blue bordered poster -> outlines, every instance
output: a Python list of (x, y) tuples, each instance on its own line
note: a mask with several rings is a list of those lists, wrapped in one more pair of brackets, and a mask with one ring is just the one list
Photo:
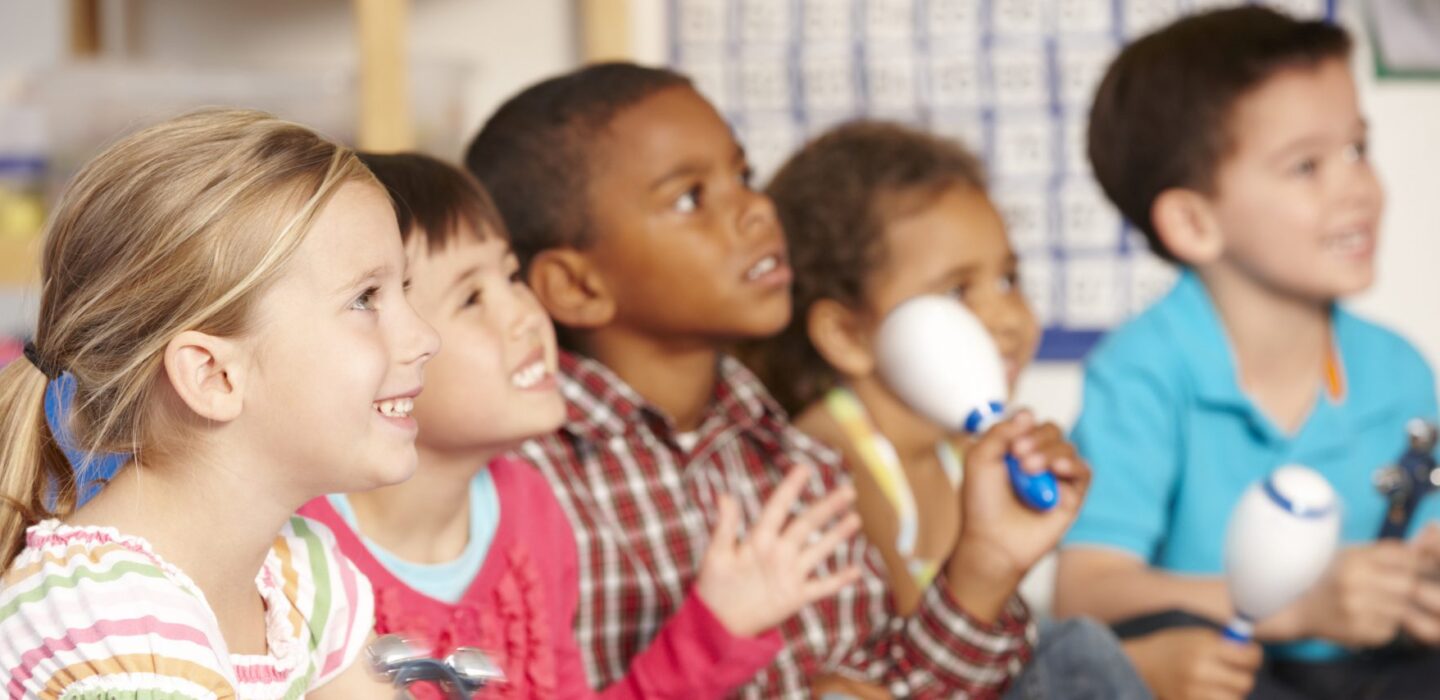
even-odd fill
[[(861, 116), (897, 119), (958, 139), (983, 156), (991, 176), (992, 194), (1007, 219), (1012, 240), (1021, 256), (1025, 291), (1046, 329), (1040, 359), (1067, 360), (1082, 358), (1103, 332), (1150, 303), (1172, 285), (1175, 270), (1153, 257), (1105, 199), (1091, 176), (1085, 154), (1084, 125), (1093, 91), (1113, 55), (1125, 41), (1192, 11), (1239, 4), (1245, 0), (668, 0), (668, 49), (670, 63), (689, 75), (733, 124), (764, 179), (805, 140), (837, 122)], [(1268, 4), (1300, 17), (1334, 17), (1336, 0), (1264, 0)]]

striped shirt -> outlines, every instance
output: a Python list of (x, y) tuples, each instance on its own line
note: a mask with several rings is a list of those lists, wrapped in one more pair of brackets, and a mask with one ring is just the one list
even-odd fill
[(333, 678), (355, 661), (373, 625), (373, 598), (369, 584), (342, 554), (328, 528), (297, 516), (291, 519), (276, 539), (255, 581), (266, 606), (267, 655), (229, 654), (217, 620), (200, 589), (185, 574), (156, 555), (146, 541), (103, 527), (70, 527), (56, 520), (43, 521), (26, 530), (26, 546), (0, 580), (0, 675), (5, 697), (125, 700), (182, 698), (293, 699)]
[[(694, 583), (718, 513), (718, 495), (729, 492), (739, 501), (745, 522), (756, 519), (764, 503), (794, 464), (812, 465), (814, 474), (801, 500), (811, 504), (849, 478), (837, 454), (796, 430), (758, 381), (735, 360), (722, 357), (715, 395), (691, 445), (682, 445), (671, 420), (602, 364), (562, 352), (560, 383), (568, 418), (558, 433), (525, 444), (521, 454), (544, 472), (572, 524), (578, 544), (580, 601), (574, 627), (593, 687), (614, 683), (682, 605)], [(884, 686), (897, 697), (994, 697), (1000, 694), (1030, 655), (1033, 626), (1017, 597), (992, 625), (969, 616), (948, 592), (947, 574), (942, 572), (924, 595), (920, 609), (911, 617), (900, 616), (889, 593), (883, 560), (861, 536), (822, 565), (829, 572), (859, 561), (865, 573), (860, 582), (834, 597), (809, 606), (781, 627), (786, 649), (738, 694), (754, 698), (808, 698), (815, 675), (838, 675)]]

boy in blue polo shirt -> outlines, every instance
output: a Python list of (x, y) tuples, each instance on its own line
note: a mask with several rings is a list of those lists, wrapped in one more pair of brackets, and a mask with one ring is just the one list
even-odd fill
[[(1383, 192), (1365, 154), (1366, 129), (1348, 64), (1351, 40), (1342, 28), (1320, 22), (1302, 22), (1256, 6), (1190, 16), (1129, 45), (1112, 64), (1097, 94), (1091, 117), (1088, 151), (1097, 177), (1109, 197), (1158, 254), (1184, 268), (1170, 295), (1108, 337), (1087, 362), (1083, 409), (1073, 438), (1095, 471), (1090, 497), (1062, 547), (1055, 609), (1064, 614), (1085, 613), (1113, 623), (1169, 612), (1168, 619), (1224, 621), (1233, 613), (1221, 576), (1225, 525), (1243, 489), (1279, 465), (1297, 462), (1315, 468), (1334, 484), (1344, 503), (1343, 548), (1325, 578), (1300, 601), (1256, 626), (1268, 655), (1262, 672), (1256, 648), (1224, 641), (1208, 626), (1172, 628), (1130, 639), (1126, 650), (1156, 694), (1162, 697), (1246, 697), (1313, 697), (1400, 697), (1431, 692), (1440, 678), (1440, 586), (1432, 576), (1440, 559), (1440, 535), (1428, 523), (1440, 515), (1440, 501), (1423, 503), (1409, 542), (1376, 540), (1386, 505), (1372, 484), (1373, 473), (1404, 450), (1407, 420), (1436, 418), (1435, 378), (1424, 360), (1399, 336), (1346, 312), (1336, 302), (1371, 285)], [(1412, 641), (1408, 652), (1353, 652), (1383, 648), (1400, 634)]]

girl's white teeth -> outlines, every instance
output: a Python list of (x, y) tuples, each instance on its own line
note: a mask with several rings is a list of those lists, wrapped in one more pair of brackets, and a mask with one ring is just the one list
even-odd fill
[(380, 401), (374, 404), (377, 410), (384, 416), (396, 418), (402, 418), (409, 417), (413, 410), (414, 404), (413, 398), (399, 398)]
[(1326, 248), (1343, 253), (1355, 252), (1363, 249), (1368, 243), (1369, 236), (1362, 231), (1350, 231), (1330, 237), (1326, 241)]
[(769, 255), (759, 261), (747, 271), (746, 276), (747, 280), (752, 281), (772, 271), (778, 267), (779, 261), (778, 257), (774, 255)]
[(523, 389), (527, 389), (537, 385), (540, 381), (544, 379), (547, 373), (546, 367), (543, 361), (537, 361), (513, 373), (511, 378), (513, 386)]

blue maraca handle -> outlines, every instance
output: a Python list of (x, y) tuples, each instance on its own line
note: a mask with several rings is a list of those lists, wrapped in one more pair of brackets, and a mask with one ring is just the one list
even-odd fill
[(1005, 460), (1012, 488), (1017, 498), (1026, 506), (1034, 510), (1044, 512), (1053, 509), (1058, 503), (1059, 497), (1057, 481), (1053, 473), (1048, 471), (1032, 474), (1023, 470), (1015, 457), (1007, 452)]
[(1239, 644), (1247, 644), (1251, 642), (1253, 638), (1253, 632), (1254, 626), (1252, 621), (1245, 616), (1241, 615), (1236, 615), (1226, 627), (1222, 630), (1222, 637), (1227, 641)]
[[(1013, 492), (1022, 503), (1033, 510), (1044, 512), (1052, 509), (1058, 504), (1059, 496), (1057, 481), (1053, 473), (1047, 471), (1036, 474), (1026, 473), (1012, 454), (1006, 453), (1005, 460)], [(967, 432), (976, 435), (984, 432), (1001, 419), (1004, 412), (1004, 405), (997, 401), (993, 401), (970, 410), (963, 427)]]

